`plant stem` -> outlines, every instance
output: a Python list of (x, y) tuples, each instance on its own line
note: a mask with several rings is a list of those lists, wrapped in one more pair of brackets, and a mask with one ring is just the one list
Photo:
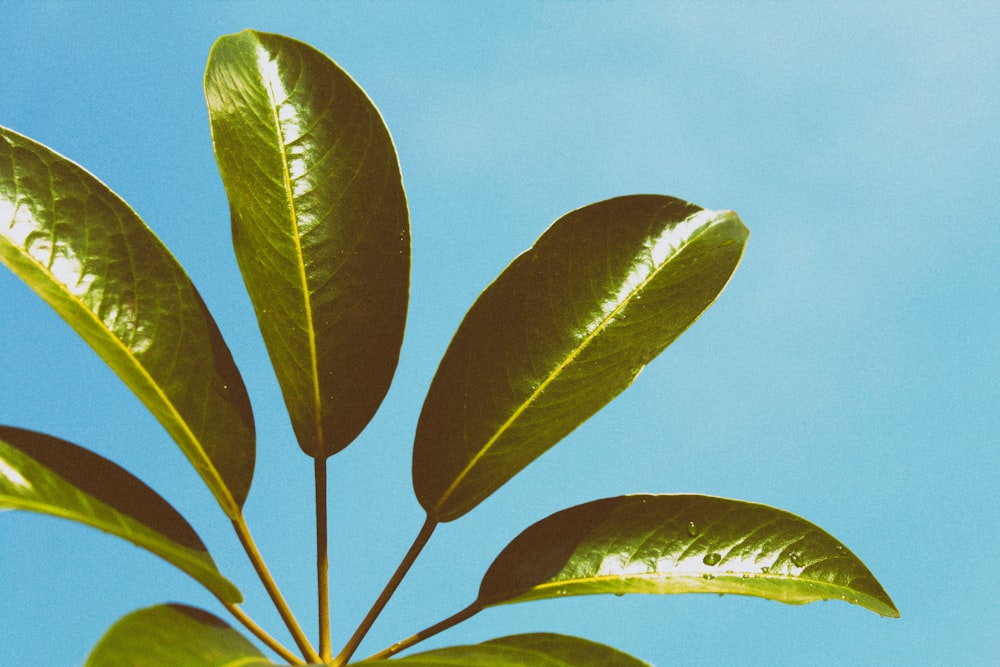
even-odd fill
[(470, 618), (484, 608), (477, 601), (448, 618), (421, 631), (371, 656), (365, 660), (385, 659), (441, 632)]
[(437, 521), (428, 516), (423, 526), (395, 572), (368, 613), (352, 636), (333, 662), (334, 667), (340, 667), (348, 662), (375, 621), (396, 590), (417, 557), (428, 541), (437, 525)]
[(321, 659), (325, 662), (329, 662), (332, 658), (330, 634), (329, 587), (328, 545), (327, 498), (327, 458), (318, 456), (314, 459), (315, 469), (317, 564), (318, 614), (319, 618), (319, 652)]
[(243, 547), (271, 599), (293, 637), (300, 651), (307, 661), (320, 662), (320, 658), (309, 642), (283, 597), (254, 542), (242, 513), (232, 522)]
[(245, 612), (234, 604), (222, 601), (220, 597), (220, 601), (231, 614), (253, 634), (276, 653), (283, 659), (293, 665), (303, 665), (303, 661), (272, 637), (252, 620)]

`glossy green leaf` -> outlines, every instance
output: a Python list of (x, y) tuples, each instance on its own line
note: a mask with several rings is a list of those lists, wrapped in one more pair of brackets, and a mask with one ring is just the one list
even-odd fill
[(893, 602), (866, 566), (834, 537), (805, 520), (787, 512), (759, 504), (702, 495), (634, 495), (599, 500), (561, 511), (529, 527), (501, 552), (483, 579), (477, 604), (485, 606), (574, 595), (642, 593), (709, 593), (750, 595), (797, 605), (830, 598), (855, 603), (884, 616), (899, 617)]
[(324, 55), (309, 46), (280, 35), (247, 31), (219, 38), (212, 50), (204, 82), (217, 161), (229, 197), (235, 250), (300, 445), (307, 454), (322, 458), (345, 448), (368, 423), (388, 390), (398, 359), (405, 321), (409, 286), (410, 238), (407, 207), (394, 147), (379, 113), (355, 82)]
[(474, 645), (450, 647), (429, 651), (398, 659), (372, 660), (352, 664), (363, 665), (402, 665), (408, 667), (648, 667), (648, 664), (608, 646), (576, 637), (547, 633), (533, 633), (503, 637)]
[(32, 511), (77, 521), (125, 539), (161, 557), (192, 576), (223, 600), (236, 604), (243, 599), (235, 586), (221, 575), (203, 543), (185, 519), (164, 499), (138, 479), (114, 463), (92, 452), (52, 436), (17, 428), (0, 426), (0, 508)]
[(126, 203), (84, 169), (47, 148), (10, 130), (0, 128), (0, 260), (52, 306), (126, 383), (172, 435), (230, 517), (238, 516), (251, 484), (255, 453), (254, 426), (248, 396), (230, 353), (197, 291), (176, 260)]
[(164, 604), (138, 610), (119, 619), (105, 634), (87, 658), (86, 667), (161, 667), (172, 666), (195, 667), (262, 667), (274, 665), (248, 640), (226, 623), (209, 612), (197, 608), (179, 604)]
[(748, 233), (735, 213), (709, 211), (668, 196), (644, 195), (609, 199), (574, 211), (554, 223), (529, 250), (517, 258), (477, 299), (451, 342), (433, 380), (418, 423), (413, 462), (414, 487), (421, 504), (432, 518), (444, 522), (463, 515), (629, 386), (644, 366), (689, 327), (718, 296), (739, 262)]

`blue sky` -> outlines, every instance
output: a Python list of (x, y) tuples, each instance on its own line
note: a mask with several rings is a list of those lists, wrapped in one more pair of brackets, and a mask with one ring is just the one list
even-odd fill
[[(213, 159), (201, 86), (207, 54), (215, 37), (248, 27), (290, 35), (320, 48), (353, 75), (379, 107), (396, 141), (410, 205), (414, 248), (410, 318), (397, 378), (380, 413), (359, 440), (329, 462), (334, 637), (345, 637), (357, 623), (418, 531), (423, 516), (409, 483), (412, 437), (424, 392), (452, 333), (480, 290), (557, 217), (584, 204), (622, 194), (652, 191), (738, 212), (753, 233), (743, 263), (718, 303), (622, 396), (467, 517), (441, 527), (358, 655), (376, 650), (462, 608), (475, 597), (480, 577), (499, 549), (530, 523), (568, 505), (629, 492), (703, 492), (780, 506), (823, 526), (861, 557), (893, 597), (903, 618), (889, 621), (855, 606), (829, 602), (797, 607), (736, 596), (648, 596), (576, 598), (493, 609), (425, 644), (428, 648), (535, 630), (576, 634), (617, 646), (655, 664), (986, 664), (1000, 661), (998, 582), (988, 559), (1000, 546), (998, 433), (1000, 190), (1000, 76), (1000, 12), (993, 3), (489, 3), (183, 3), (10, 3), (4, 4), (5, 36), (0, 43), (0, 124), (35, 138), (85, 166), (131, 203), (186, 267), (220, 324), (250, 390), (258, 427), (258, 466), (246, 513), (272, 571), (307, 628), (314, 628), (311, 462), (297, 448), (231, 252), (227, 204)], [(90, 350), (15, 277), (0, 271), (0, 422), (45, 431), (112, 457), (167, 497), (194, 525), (259, 622), (285, 638), (225, 518), (165, 433)], [(0, 664), (78, 665), (111, 622), (133, 609), (167, 601), (187, 602), (224, 614), (194, 582), (153, 556), (90, 529), (35, 515), (5, 511), (0, 518)]]

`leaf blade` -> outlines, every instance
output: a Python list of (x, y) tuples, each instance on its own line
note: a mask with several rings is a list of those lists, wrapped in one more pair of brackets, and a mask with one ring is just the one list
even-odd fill
[(824, 599), (842, 599), (888, 617), (899, 617), (895, 604), (865, 565), (840, 542), (812, 523), (787, 512), (759, 504), (701, 495), (680, 494), (676, 495), (637, 495), (603, 499), (563, 510), (529, 527), (503, 550), (483, 577), (478, 603), (484, 606), (585, 594), (673, 593), (712, 593), (749, 595), (797, 605)]
[(393, 143), (376, 108), (357, 84), (331, 60), (312, 47), (283, 36), (251, 31), (221, 37), (213, 47), (204, 81), (216, 157), (230, 203), (235, 251), (301, 448), (312, 457), (326, 457), (346, 447), (368, 423), (386, 394), (398, 361), (406, 315), (409, 285), (410, 231), (405, 197)]
[(238, 514), (251, 485), (255, 453), (253, 418), (246, 390), (218, 328), (186, 273), (159, 240), (127, 204), (91, 174), (63, 156), (6, 128), (0, 128), (0, 260), (42, 297), (93, 348), (157, 418), (181, 448), (231, 518)]
[(219, 572), (206, 547), (185, 519), (164, 499), (138, 479), (112, 462), (94, 453), (53, 436), (12, 427), (0, 426), (0, 508), (18, 509), (51, 515), (85, 524), (122, 538), (166, 560), (194, 578), (224, 601), (236, 604), (242, 600), (239, 590)]
[(129, 613), (111, 626), (91, 652), (84, 664), (88, 667), (117, 667), (121, 665), (183, 665), (191, 667), (263, 667), (273, 665), (253, 644), (222, 620), (202, 609), (180, 604), (165, 604), (145, 608)]
[(404, 665), (408, 667), (581, 667), (649, 667), (648, 664), (611, 647), (581, 638), (551, 633), (530, 633), (503, 637), (472, 645), (449, 647), (429, 651), (397, 659), (367, 660), (351, 665)]
[(692, 324), (717, 297), (738, 265), (748, 232), (735, 213), (709, 211), (669, 196), (638, 195), (602, 201), (572, 212), (556, 221), (527, 252), (518, 257), (476, 300), (445, 353), (426, 398), (418, 423), (413, 462), (413, 480), (418, 499), (431, 517), (445, 522), (463, 515), (629, 386), (641, 369)]

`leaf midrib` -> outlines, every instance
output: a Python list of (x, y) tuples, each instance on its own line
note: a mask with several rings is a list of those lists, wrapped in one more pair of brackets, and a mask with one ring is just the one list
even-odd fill
[(321, 417), (321, 390), (319, 384), (319, 366), (312, 303), (310, 298), (308, 282), (299, 230), (298, 212), (294, 195), (287, 155), (287, 148), (278, 113), (279, 104), (271, 79), (262, 76), (262, 82), (268, 98), (274, 130), (278, 145), (281, 162), (282, 180), (289, 213), (290, 235), (293, 240), (304, 313), (311, 375), (310, 379), (315, 418), (316, 456), (322, 456), (324, 445), (323, 421)]
[[(674, 580), (681, 582), (688, 580), (697, 582), (705, 580), (705, 573), (697, 572), (655, 572), (620, 575), (601, 575), (574, 578), (538, 584), (515, 596), (491, 604), (502, 604), (518, 602), (528, 596), (528, 599), (538, 599), (534, 593), (542, 593), (546, 598), (563, 597), (559, 594), (553, 595), (548, 591), (574, 588), (607, 582), (627, 583), (636, 580), (655, 582), (661, 580)], [(711, 575), (711, 581), (721, 584), (769, 580), (806, 585), (814, 584), (833, 589), (840, 589), (856, 595), (868, 595), (845, 584), (807, 577), (781, 574), (749, 573), (741, 571), (733, 571)], [(589, 594), (612, 594), (612, 592), (597, 591)], [(732, 594), (747, 594), (734, 590)], [(565, 595), (580, 595), (580, 593), (567, 593)], [(814, 599), (825, 599), (820, 596), (814, 596)], [(748, 579), (744, 574), (752, 574)]]

